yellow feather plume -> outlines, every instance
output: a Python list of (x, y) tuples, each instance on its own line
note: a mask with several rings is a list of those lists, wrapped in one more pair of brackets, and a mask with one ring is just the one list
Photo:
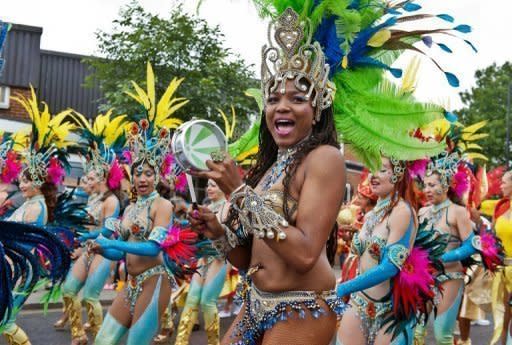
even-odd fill
[(403, 94), (413, 93), (415, 91), (417, 83), (417, 75), (419, 68), (420, 64), (420, 60), (416, 55), (406, 68), (404, 74), (400, 90), (400, 93)]
[(189, 102), (186, 98), (173, 97), (177, 89), (184, 79), (173, 78), (157, 104), (156, 100), (155, 83), (155, 76), (151, 65), (148, 61), (147, 66), (147, 91), (145, 91), (134, 81), (131, 82), (136, 93), (128, 92), (124, 92), (129, 96), (145, 107), (148, 114), (148, 120), (154, 124), (155, 130), (165, 127), (170, 129), (177, 128), (182, 122), (182, 120), (172, 117), (173, 114)]
[(219, 112), (224, 121), (225, 127), (225, 134), (228, 140), (230, 140), (233, 138), (235, 126), (236, 126), (236, 113), (235, 109), (233, 105), (231, 105), (231, 122), (228, 118), (224, 111), (223, 111), (219, 108), (217, 109)]
[(38, 149), (53, 145), (59, 148), (64, 148), (74, 143), (65, 140), (73, 129), (77, 126), (69, 121), (72, 110), (70, 109), (65, 110), (57, 114), (52, 117), (47, 104), (43, 102), (43, 110), (40, 111), (38, 102), (35, 93), (34, 88), (30, 85), (31, 94), (31, 98), (29, 99), (22, 95), (12, 97), (12, 99), (20, 103), (27, 112), (33, 124), (33, 128), (37, 133), (32, 132), (32, 138), (37, 134), (37, 143), (32, 143), (37, 145)]

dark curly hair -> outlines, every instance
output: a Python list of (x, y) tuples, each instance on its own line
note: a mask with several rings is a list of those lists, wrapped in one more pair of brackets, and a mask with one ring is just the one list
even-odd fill
[[(334, 122), (333, 109), (330, 107), (322, 111), (320, 120), (313, 126), (311, 135), (306, 140), (299, 144), (298, 150), (294, 155), (292, 162), (285, 169), (285, 176), (283, 180), (284, 190), (284, 202), (283, 209), (285, 218), (290, 222), (291, 216), (288, 201), (290, 197), (290, 186), (296, 174), (298, 168), (310, 152), (322, 145), (327, 145), (332, 146), (338, 149), (340, 148)], [(248, 185), (254, 188), (268, 171), (277, 159), (278, 147), (273, 138), (267, 126), (265, 119), (265, 113), (263, 113), (259, 133), (259, 151), (257, 156), (255, 165), (249, 170), (246, 181)], [(332, 265), (336, 250), (336, 236), (337, 224), (334, 224), (327, 245), (327, 255)]]

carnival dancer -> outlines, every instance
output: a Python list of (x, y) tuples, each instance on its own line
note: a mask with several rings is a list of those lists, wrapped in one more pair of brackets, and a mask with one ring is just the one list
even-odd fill
[[(231, 161), (216, 157), (209, 165), (212, 171), (197, 175), (214, 179), (225, 193), (232, 193), (232, 210), (230, 220), (222, 227), (207, 209), (201, 208), (199, 215), (192, 213), (196, 228), (205, 223), (207, 233), (235, 266), (247, 270), (251, 279), (245, 293), (245, 308), (222, 343), (254, 344), (263, 339), (270, 342), (282, 339), (295, 344), (326, 344), (330, 342), (335, 323), (335, 314), (343, 312), (343, 304), (332, 290), (334, 285), (323, 248), (332, 229), (341, 202), (344, 182), (342, 161), (335, 149), (337, 140), (334, 124), (346, 141), (351, 143), (366, 165), (373, 171), (380, 169), (382, 152), (400, 159), (415, 159), (439, 153), (443, 147), (436, 143), (424, 143), (409, 136), (409, 131), (446, 114), (442, 107), (417, 103), (410, 97), (411, 85), (400, 92), (384, 80), (384, 71), (389, 70), (398, 77), (403, 71), (389, 67), (375, 53), (390, 54), (378, 49), (415, 48), (400, 40), (418, 33), (404, 33), (398, 36), (388, 35), (390, 27), (397, 23), (396, 19), (380, 21), (389, 9), (384, 2), (371, 6), (356, 2), (302, 2), (276, 1), (258, 1), (261, 12), (277, 18), (268, 38), (272, 41), (263, 50), (262, 81), (265, 109), (259, 130), (255, 126), (237, 142), (245, 148), (259, 135), (259, 150), (256, 166), (249, 173), (246, 186), (241, 185)], [(346, 17), (362, 19), (356, 29), (345, 25), (343, 31), (337, 26)], [(306, 318), (288, 319), (289, 306)], [(450, 73), (445, 73), (450, 82), (456, 83), (456, 78)], [(239, 152), (235, 144), (230, 153), (236, 157)], [(328, 314), (320, 319), (315, 319), (323, 312)], [(277, 205), (275, 210), (264, 202)]]
[[(499, 244), (488, 231), (477, 229), (471, 221), (467, 205), (473, 202), (468, 195), (474, 177), (467, 160), (473, 157), (484, 157), (480, 154), (469, 150), (471, 140), (486, 134), (475, 134), (479, 129), (485, 126), (485, 122), (481, 122), (465, 128), (456, 124), (448, 124), (448, 130), (438, 136), (447, 143), (447, 150), (431, 160), (428, 165), (424, 179), (424, 193), (428, 206), (419, 210), (420, 227), (427, 231), (436, 231), (446, 238), (447, 247), (441, 259), (444, 267), (443, 272), (438, 272), (437, 279), (441, 284), (442, 293), (437, 296), (436, 306), (437, 310), (434, 322), (434, 331), (436, 342), (442, 345), (453, 344), (453, 333), (459, 312), (464, 290), (464, 267), (469, 265), (468, 261), (473, 254), (482, 254), (482, 264), (488, 269), (494, 271), (501, 260), (500, 255)], [(416, 341), (419, 345), (424, 343), (424, 325), (419, 325), (416, 331)]]
[[(117, 157), (116, 152), (121, 153), (121, 149), (124, 145), (124, 132), (123, 123), (125, 116), (112, 117), (112, 111), (97, 116), (92, 127), (83, 116), (75, 113), (75, 118), (79, 120), (82, 126), (79, 131), (85, 146), (86, 163), (84, 171), (87, 177), (87, 183), (92, 195), (88, 203), (88, 212), (94, 226), (89, 232), (80, 236), (78, 240), (84, 245), (101, 235), (109, 239), (114, 232), (105, 226), (109, 219), (116, 219), (120, 214), (120, 205), (119, 196), (121, 184), (124, 174)], [(71, 330), (72, 344), (87, 344), (87, 337), (82, 321), (82, 302), (78, 296), (83, 287), (83, 299), (87, 312), (89, 324), (87, 329), (94, 339), (103, 321), (103, 313), (99, 298), (101, 292), (111, 272), (112, 261), (98, 255), (93, 255), (86, 250), (82, 250), (64, 284), (63, 289), (63, 295), (65, 314), (69, 314)]]
[[(66, 149), (69, 145), (65, 138), (75, 126), (68, 122), (69, 109), (52, 117), (46, 104), (42, 113), (39, 109), (39, 105), (33, 88), (31, 88), (31, 99), (21, 96), (12, 98), (21, 104), (28, 113), (32, 122), (32, 127), (30, 133), (20, 132), (14, 136), (16, 150), (20, 145), (24, 155), (25, 167), (19, 177), (20, 190), (26, 200), (7, 220), (20, 223), (30, 224), (40, 227), (46, 226), (48, 222), (54, 222), (54, 213), (57, 202), (57, 186), (63, 183), (65, 172), (64, 167), (68, 165), (66, 157)], [(4, 333), (7, 339), (8, 344), (31, 344), (25, 332), (14, 323), (15, 319), (11, 319), (5, 328)], [(35, 252), (47, 258), (44, 250), (35, 249)], [(28, 295), (32, 291), (28, 290), (24, 293)], [(26, 295), (22, 300), (26, 300)]]
[(494, 323), (494, 332), (490, 343), (491, 345), (498, 344), (501, 340), (504, 345), (505, 341), (507, 345), (512, 344), (512, 327), (510, 323), (511, 317), (511, 311), (510, 302), (512, 299), (512, 210), (510, 201), (512, 197), (512, 171), (509, 170), (502, 175), (501, 182), (501, 186), (502, 198), (495, 207), (493, 218), (493, 223), (496, 234), (501, 240), (504, 246), (505, 256), (504, 264), (494, 278), (492, 285), (492, 304)]
[[(200, 270), (192, 278), (184, 308), (180, 319), (175, 345), (188, 345), (193, 326), (198, 317), (200, 307), (203, 314), (208, 345), (219, 345), (220, 335), (220, 321), (217, 308), (217, 301), (223, 288), (227, 273), (227, 264), (224, 258), (212, 256), (208, 258), (204, 258), (199, 262)], [(227, 210), (225, 194), (220, 190), (215, 181), (209, 179), (207, 187), (207, 194), (210, 201), (208, 207), (212, 212), (216, 214), (220, 222), (227, 214)]]
[(138, 88), (138, 96), (132, 95), (146, 105), (146, 114), (138, 123), (133, 123), (128, 134), (129, 151), (125, 154), (130, 163), (133, 188), (136, 195), (136, 201), (128, 206), (123, 215), (121, 222), (112, 222), (111, 227), (116, 229), (118, 240), (110, 240), (99, 236), (90, 250), (111, 260), (119, 260), (124, 257), (129, 276), (126, 288), (117, 295), (107, 315), (95, 340), (95, 344), (117, 345), (123, 336), (128, 331), (127, 345), (150, 344), (158, 331), (160, 318), (169, 301), (172, 289), (175, 284), (173, 275), (179, 267), (176, 261), (191, 250), (178, 250), (190, 234), (173, 226), (172, 220), (173, 208), (169, 201), (159, 196), (156, 187), (160, 178), (172, 172), (169, 165), (170, 134), (169, 127), (179, 124), (179, 120), (171, 117), (179, 104), (183, 105), (187, 102), (172, 96), (182, 80), (173, 79), (157, 108), (154, 96), (154, 77), (151, 65), (148, 64), (148, 94), (141, 95), (142, 89)]

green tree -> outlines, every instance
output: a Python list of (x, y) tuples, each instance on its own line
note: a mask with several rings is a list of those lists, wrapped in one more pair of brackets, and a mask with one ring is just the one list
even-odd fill
[(461, 115), (462, 122), (468, 125), (484, 120), (489, 120), (489, 124), (481, 131), (490, 133), (490, 136), (478, 142), (483, 148), (483, 153), (489, 157), (489, 165), (492, 167), (506, 163), (506, 145), (505, 141), (506, 135), (506, 126), (507, 96), (510, 83), (512, 83), (512, 63), (507, 62), (500, 66), (495, 63), (483, 69), (476, 71), (475, 75), (476, 79), (476, 86), (460, 94), (465, 107), (457, 112)]
[(140, 107), (122, 92), (131, 89), (131, 79), (143, 87), (146, 79), (146, 62), (151, 61), (157, 81), (157, 98), (161, 94), (173, 77), (185, 77), (184, 81), (177, 92), (178, 96), (187, 98), (191, 101), (176, 113), (176, 117), (186, 120), (196, 117), (214, 120), (223, 127), (223, 121), (217, 110), (219, 108), (227, 112), (234, 106), (239, 120), (242, 124), (240, 130), (248, 124), (248, 116), (257, 111), (254, 101), (243, 94), (246, 89), (256, 86), (257, 82), (249, 68), (241, 58), (223, 46), (223, 35), (218, 27), (210, 27), (206, 21), (184, 11), (181, 5), (176, 6), (166, 18), (148, 13), (136, 0), (120, 10), (119, 19), (114, 20), (112, 32), (100, 31), (96, 33), (99, 50), (103, 58), (90, 58), (85, 61), (92, 66), (94, 72), (87, 81), (90, 86), (98, 82), (105, 98), (100, 106), (101, 111), (114, 106), (117, 112), (132, 114), (141, 112)]

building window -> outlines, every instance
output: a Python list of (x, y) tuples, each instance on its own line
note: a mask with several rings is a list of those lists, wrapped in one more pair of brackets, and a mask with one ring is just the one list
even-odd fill
[(6, 86), (0, 86), (0, 109), (9, 109), (10, 105), (10, 87)]

